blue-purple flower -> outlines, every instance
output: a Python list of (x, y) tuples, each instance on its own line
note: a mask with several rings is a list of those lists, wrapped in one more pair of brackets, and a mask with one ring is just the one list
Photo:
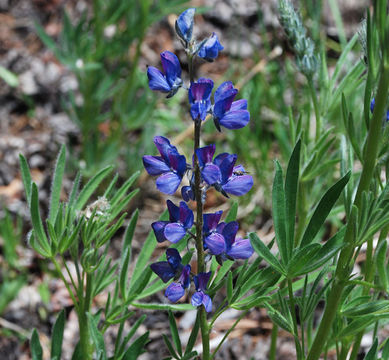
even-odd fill
[(214, 186), (216, 190), (221, 192), (224, 196), (228, 197), (228, 194), (239, 196), (246, 194), (251, 188), (253, 184), (253, 180), (252, 176), (248, 175), (242, 165), (235, 166), (237, 155), (235, 154), (221, 153), (212, 160), (215, 152), (215, 145), (210, 145), (205, 147), (197, 149), (196, 152), (199, 162), (202, 178), (209, 186)]
[(167, 240), (173, 243), (176, 243), (182, 239), (186, 235), (186, 231), (192, 227), (194, 222), (194, 216), (192, 211), (185, 202), (181, 201), (179, 207), (175, 205), (171, 200), (167, 200), (167, 205), (169, 213), (169, 221), (159, 221), (152, 223), (152, 227), (154, 231), (157, 241), (160, 242)]
[(161, 156), (151, 156), (149, 155), (143, 156), (143, 163), (146, 170), (151, 176), (160, 175), (157, 180), (156, 183), (157, 188), (163, 193), (171, 195), (177, 190), (186, 171), (187, 167), (185, 156), (179, 154), (175, 146), (171, 145), (169, 140), (167, 138), (160, 136), (155, 136), (154, 142)]
[(147, 70), (147, 74), (149, 81), (149, 88), (156, 91), (160, 91), (164, 93), (168, 93), (167, 98), (172, 97), (178, 90), (182, 86), (183, 82), (181, 78), (181, 68), (180, 63), (176, 55), (169, 51), (165, 51), (160, 54), (163, 69), (164, 73), (152, 66), (149, 66)]
[(202, 272), (197, 275), (194, 276), (194, 281), (196, 289), (196, 291), (193, 295), (191, 300), (191, 304), (196, 307), (203, 305), (206, 311), (206, 312), (210, 312), (212, 309), (212, 301), (210, 297), (210, 296), (205, 293), (207, 289), (207, 285), (209, 281), (211, 275), (211, 271), (206, 273)]
[(188, 92), (188, 96), (191, 107), (190, 112), (193, 120), (205, 120), (206, 117), (211, 107), (211, 103), (210, 98), (213, 87), (213, 80), (204, 78), (200, 78), (197, 82), (192, 83)]
[(174, 282), (169, 285), (165, 292), (165, 296), (172, 302), (177, 302), (185, 293), (185, 289), (190, 286), (190, 276), (191, 266), (187, 265), (183, 266), (181, 263), (181, 257), (179, 253), (176, 249), (170, 248), (166, 250), (167, 261), (163, 261), (151, 264), (150, 267), (162, 280), (165, 283), (173, 278), (177, 278), (178, 282)]
[(181, 195), (183, 199), (183, 200), (187, 202), (191, 200), (195, 200), (194, 192), (192, 186), (183, 186), (181, 189)]
[(212, 255), (216, 255), (218, 262), (221, 263), (225, 260), (248, 259), (253, 253), (253, 249), (250, 243), (249, 239), (235, 238), (240, 225), (235, 221), (227, 223), (223, 222), (219, 223), (222, 212), (220, 211), (215, 213), (204, 214), (203, 219), (203, 225), (204, 243), (205, 247)]
[(176, 20), (175, 27), (177, 35), (181, 38), (185, 45), (187, 47), (192, 38), (193, 29), (194, 21), (195, 8), (189, 8), (179, 15), (178, 19)]
[[(372, 113), (373, 113), (375, 105), (375, 98), (373, 98), (370, 105), (370, 109)], [(386, 117), (386, 122), (389, 122), (389, 110), (387, 110)]]
[(238, 92), (234, 87), (231, 81), (228, 81), (221, 84), (215, 92), (214, 97), (213, 117), (216, 128), (221, 132), (220, 126), (230, 129), (239, 129), (247, 125), (250, 119), (250, 114), (247, 108), (247, 100), (244, 99), (233, 101)]
[(216, 34), (217, 33), (213, 33), (205, 42), (201, 47), (198, 53), (198, 56), (205, 59), (206, 60), (211, 62), (215, 60), (217, 57), (219, 52), (223, 50), (224, 48), (220, 43)]

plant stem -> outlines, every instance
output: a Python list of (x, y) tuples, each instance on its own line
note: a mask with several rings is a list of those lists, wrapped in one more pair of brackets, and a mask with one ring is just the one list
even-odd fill
[(298, 336), (298, 330), (296, 313), (295, 308), (295, 304), (293, 290), (292, 280), (288, 279), (288, 291), (289, 295), (290, 309), (292, 317), (293, 322), (294, 334), (295, 345), (296, 349), (297, 359), (303, 359), (303, 355), (301, 349), (301, 347)]
[(273, 323), (273, 326), (271, 334), (271, 342), (269, 354), (269, 360), (276, 360), (277, 343), (278, 335), (278, 325), (277, 325)]
[(86, 279), (86, 284), (85, 295), (83, 305), (80, 310), (81, 310), (78, 316), (80, 335), (80, 344), (82, 359), (91, 360), (93, 356), (93, 348), (89, 331), (89, 322), (87, 314), (90, 310), (91, 303), (92, 297), (92, 285), (93, 279), (92, 274), (87, 274)]
[[(307, 360), (318, 360), (329, 335), (339, 304), (343, 290), (347, 282), (350, 271), (350, 264), (354, 250), (355, 236), (354, 232), (352, 228), (354, 224), (352, 221), (348, 221), (344, 240), (345, 246), (340, 253), (335, 274), (335, 279), (329, 293), (322, 320), (307, 358)], [(375, 108), (373, 114), (368, 134), (366, 151), (364, 153), (364, 157), (363, 168), (354, 203), (359, 210), (361, 206), (362, 196), (364, 192), (368, 191), (373, 178), (376, 161), (381, 138), (382, 126), (382, 118), (386, 110), (389, 85), (389, 66), (382, 66), (382, 69), (377, 92)]]

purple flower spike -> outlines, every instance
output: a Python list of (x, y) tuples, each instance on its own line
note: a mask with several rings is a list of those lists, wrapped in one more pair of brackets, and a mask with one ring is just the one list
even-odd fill
[(206, 311), (206, 312), (210, 312), (212, 309), (212, 301), (209, 295), (208, 296), (205, 292), (207, 289), (207, 285), (209, 281), (211, 275), (211, 271), (207, 273), (198, 273), (200, 274), (194, 276), (194, 282), (196, 287), (196, 291), (193, 295), (191, 300), (191, 304), (196, 307), (203, 305)]
[(210, 62), (213, 62), (217, 57), (219, 52), (223, 50), (224, 48), (220, 43), (216, 34), (214, 32), (203, 45), (200, 49), (198, 53), (198, 56)]
[(176, 20), (175, 27), (177, 35), (180, 37), (185, 44), (186, 47), (190, 41), (191, 41), (192, 37), (194, 21), (195, 8), (189, 8), (179, 15), (178, 19)]
[(157, 188), (162, 192), (170, 195), (174, 194), (179, 186), (187, 168), (185, 156), (179, 154), (176, 148), (172, 145), (170, 143), (168, 139), (161, 136), (155, 136), (154, 142), (161, 156), (151, 156), (149, 155), (143, 156), (143, 163), (146, 170), (151, 176), (160, 175), (156, 182)]
[(215, 92), (214, 97), (215, 105), (214, 103), (213, 112), (214, 122), (217, 129), (221, 132), (220, 126), (230, 129), (239, 129), (247, 125), (250, 119), (250, 115), (247, 109), (247, 100), (243, 99), (237, 101), (233, 101), (238, 92), (238, 90), (234, 88), (231, 81), (228, 81), (221, 84)]
[(148, 67), (147, 74), (149, 81), (149, 88), (156, 91), (160, 91), (164, 93), (168, 93), (167, 97), (169, 98), (173, 96), (178, 90), (182, 85), (183, 82), (181, 78), (181, 67), (178, 59), (176, 55), (168, 51), (166, 51), (161, 53), (161, 60), (164, 73), (152, 66)]
[(157, 274), (161, 278), (164, 283), (168, 282), (171, 279), (175, 277), (182, 272), (181, 257), (179, 253), (176, 249), (170, 248), (166, 250), (167, 261), (163, 261), (151, 264), (150, 266), (153, 272)]
[(165, 292), (165, 296), (172, 302), (176, 302), (181, 298), (183, 297), (185, 293), (185, 289), (189, 287), (190, 285), (190, 276), (191, 266), (187, 265), (182, 268), (182, 271), (180, 276), (178, 280), (178, 282), (174, 282), (168, 286), (168, 287)]
[[(370, 109), (372, 113), (373, 113), (375, 105), (375, 98), (373, 98), (370, 105)], [(386, 122), (389, 122), (389, 110), (387, 110), (386, 117)]]
[(169, 221), (160, 221), (152, 223), (152, 227), (154, 231), (156, 238), (158, 242), (162, 242), (168, 240), (173, 243), (176, 243), (182, 239), (186, 235), (186, 231), (192, 227), (194, 222), (194, 217), (193, 213), (190, 209), (185, 202), (181, 201), (179, 207), (175, 205), (171, 200), (167, 200), (167, 205), (169, 213)]
[(190, 112), (193, 120), (205, 120), (207, 114), (211, 107), (211, 103), (210, 98), (213, 87), (213, 81), (210, 79), (200, 78), (198, 81), (191, 84), (188, 94), (189, 101), (191, 105)]
[(196, 154), (198, 158), (202, 177), (206, 183), (210, 184), (214, 184), (220, 179), (221, 175), (219, 167), (217, 165), (213, 164), (212, 159), (215, 152), (215, 145), (213, 144), (196, 150)]

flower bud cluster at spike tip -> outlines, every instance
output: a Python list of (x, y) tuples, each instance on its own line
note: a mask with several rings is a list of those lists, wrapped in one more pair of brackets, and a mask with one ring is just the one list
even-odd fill
[[(370, 108), (372, 114), (373, 113), (375, 105), (375, 98), (373, 98), (370, 104)], [(389, 122), (389, 110), (388, 108), (386, 115), (386, 122)]]
[[(150, 265), (152, 271), (159, 276), (164, 283), (172, 281), (165, 290), (165, 296), (172, 302), (178, 302), (190, 287), (192, 278), (196, 289), (190, 303), (197, 308), (203, 306), (207, 313), (212, 310), (212, 299), (207, 293), (207, 288), (212, 272), (206, 272), (208, 258), (214, 256), (220, 265), (226, 260), (248, 259), (253, 253), (253, 249), (248, 239), (236, 237), (239, 227), (236, 221), (226, 223), (221, 221), (222, 212), (203, 214), (203, 204), (208, 190), (213, 188), (225, 196), (233, 195), (240, 196), (245, 194), (253, 187), (253, 177), (247, 174), (242, 165), (236, 165), (237, 154), (223, 153), (215, 156), (216, 147), (214, 144), (198, 148), (200, 132), (195, 132), (195, 153), (192, 157), (192, 164), (188, 164), (185, 157), (164, 136), (155, 136), (154, 142), (159, 152), (159, 156), (143, 155), (143, 164), (149, 175), (157, 176), (156, 188), (167, 195), (175, 195), (185, 174), (188, 178), (190, 183), (181, 187), (182, 201), (177, 205), (167, 199), (169, 220), (152, 222), (152, 226), (157, 242), (168, 241), (172, 243), (183, 241), (186, 236), (195, 240), (198, 259), (202, 258), (196, 274), (192, 274), (190, 264), (182, 264), (182, 259), (177, 249), (169, 248), (166, 252), (167, 261), (160, 261)], [(231, 81), (223, 82), (214, 92), (212, 104), (213, 80), (206, 78), (200, 78), (195, 82), (193, 70), (194, 58), (198, 57), (211, 62), (215, 60), (223, 47), (215, 33), (198, 43), (193, 35), (195, 8), (189, 8), (179, 15), (175, 24), (176, 32), (185, 49), (189, 65), (191, 82), (187, 85), (183, 85), (181, 65), (176, 55), (168, 51), (161, 52), (161, 59), (163, 72), (152, 66), (148, 68), (149, 87), (153, 90), (166, 93), (168, 97), (174, 96), (181, 86), (187, 91), (191, 117), (195, 123), (195, 128), (201, 131), (201, 124), (208, 116), (212, 117), (217, 130), (221, 132), (221, 127), (234, 130), (242, 128), (249, 123), (250, 116), (245, 99), (235, 100), (238, 92)], [(191, 200), (197, 200), (197, 214), (203, 221), (202, 225), (194, 222), (194, 214), (187, 204)], [(196, 234), (192, 234), (192, 228), (196, 224)], [(204, 262), (204, 253), (208, 255)]]

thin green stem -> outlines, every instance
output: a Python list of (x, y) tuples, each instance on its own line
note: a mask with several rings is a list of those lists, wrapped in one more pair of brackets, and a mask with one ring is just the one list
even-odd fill
[(273, 323), (273, 326), (271, 334), (271, 342), (269, 354), (269, 360), (276, 360), (277, 345), (278, 333), (278, 325), (277, 325)]
[(292, 317), (294, 333), (294, 337), (296, 350), (297, 358), (298, 360), (303, 359), (303, 355), (301, 350), (301, 346), (299, 341), (298, 332), (297, 318), (296, 315), (295, 304), (293, 290), (292, 280), (288, 279), (288, 291), (289, 295), (290, 309)]
[(308, 77), (307, 79), (308, 81), (309, 89), (313, 104), (315, 115), (316, 122), (315, 139), (317, 141), (319, 140), (321, 132), (321, 121), (319, 105), (316, 94), (316, 90), (315, 90), (313, 82), (312, 77)]
[[(355, 238), (353, 228), (354, 224), (352, 221), (348, 221), (344, 240), (345, 246), (340, 253), (335, 274), (335, 279), (329, 293), (322, 320), (307, 358), (307, 360), (318, 360), (326, 342), (339, 305), (340, 300), (350, 272), (350, 262), (353, 257)], [(381, 136), (382, 124), (382, 118), (386, 110), (389, 85), (389, 67), (382, 67), (377, 93), (375, 106), (368, 134), (366, 151), (364, 153), (364, 157), (363, 168), (354, 204), (360, 210), (362, 199), (362, 194), (369, 190), (370, 185), (373, 178)]]
[(215, 356), (218, 351), (224, 342), (228, 337), (229, 335), (235, 328), (240, 321), (248, 312), (248, 310), (247, 310), (243, 312), (229, 329), (223, 337), (222, 339), (213, 352), (210, 358), (212, 360)]

